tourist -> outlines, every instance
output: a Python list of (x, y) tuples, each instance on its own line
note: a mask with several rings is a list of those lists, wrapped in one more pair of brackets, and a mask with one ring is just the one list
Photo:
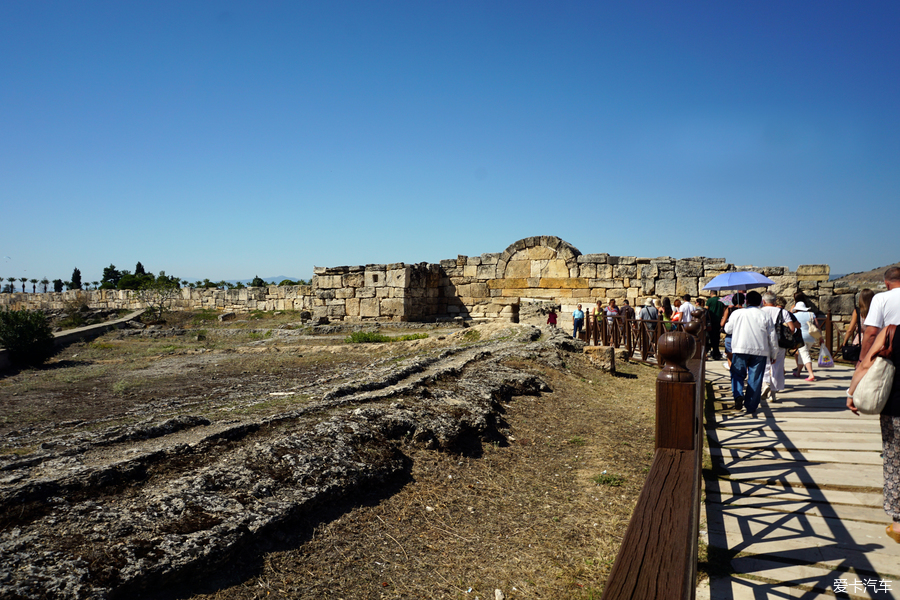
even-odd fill
[(670, 300), (668, 297), (663, 297), (661, 303), (661, 313), (664, 324), (663, 326), (666, 331), (670, 331), (674, 329), (674, 325), (671, 323), (674, 312), (674, 310)]
[(864, 288), (859, 294), (858, 307), (854, 308), (848, 327), (839, 346), (843, 347), (849, 344), (860, 344), (866, 328), (865, 319), (869, 311), (870, 304), (875, 294), (874, 291), (868, 288)]
[(630, 305), (629, 299), (623, 299), (623, 305), (620, 310), (620, 315), (627, 319), (633, 320), (635, 317), (635, 313), (634, 309)]
[(683, 303), (678, 307), (678, 311), (681, 315), (680, 319), (679, 319), (682, 323), (686, 323), (692, 321), (692, 313), (696, 310), (694, 305), (691, 302), (690, 296), (686, 294), (682, 296)]
[(581, 332), (584, 322), (584, 313), (582, 310), (582, 305), (578, 304), (576, 309), (573, 313), (573, 338), (578, 339), (579, 333)]
[[(724, 329), (725, 326), (734, 312), (742, 308), (745, 301), (745, 295), (739, 292), (732, 295), (731, 301), (731, 305), (727, 306), (720, 322), (720, 327)], [(731, 370), (732, 360), (732, 336), (726, 332), (723, 342), (725, 350), (727, 362), (723, 363), (724, 368)]]
[[(880, 415), (880, 425), (882, 437), (884, 487), (883, 485), (884, 510), (892, 519), (892, 524), (887, 526), (886, 534), (900, 544), (900, 378), (895, 374), (888, 402)], [(891, 267), (883, 274), (888, 291), (877, 294), (872, 299), (869, 310), (864, 322), (866, 327), (863, 336), (863, 357), (867, 354), (875, 338), (882, 329), (890, 325), (900, 325), (900, 267)], [(893, 360), (895, 366), (900, 358), (900, 345), (895, 342)], [(848, 390), (847, 407), (856, 413), (853, 401), (852, 392)], [(862, 362), (857, 365), (857, 370), (861, 369)]]
[(550, 327), (557, 328), (557, 315), (555, 307), (551, 307), (548, 314), (547, 323)]
[(755, 418), (761, 397), (762, 385), (766, 363), (776, 360), (778, 346), (774, 325), (768, 315), (760, 309), (762, 298), (758, 292), (752, 291), (747, 294), (748, 308), (734, 312), (732, 316), (725, 325), (726, 334), (731, 334), (733, 354), (731, 371), (733, 395), (736, 409), (740, 410), (742, 406), (746, 409), (746, 414)]
[(681, 298), (676, 298), (672, 304), (673, 313), (672, 313), (671, 317), (672, 323), (680, 321), (681, 317), (680, 309), (682, 302)]
[[(774, 363), (767, 363), (763, 380), (762, 400), (770, 396), (773, 403), (778, 403), (777, 393), (785, 390), (784, 364), (786, 349), (778, 346), (776, 359)], [(763, 305), (762, 309), (772, 321), (773, 325), (777, 325), (780, 317), (781, 322), (785, 324), (792, 333), (795, 329), (795, 325), (788, 311), (776, 305), (777, 299), (774, 293), (766, 291), (762, 296)]]
[(706, 300), (705, 305), (708, 312), (707, 335), (711, 358), (716, 361), (721, 360), (722, 355), (719, 348), (721, 327), (720, 323), (725, 311), (725, 306), (718, 297), (718, 291), (712, 290), (710, 298)]
[(659, 312), (655, 306), (652, 299), (648, 298), (645, 302), (638, 315), (639, 320), (650, 321), (645, 324), (648, 331), (652, 333), (656, 331), (656, 322), (659, 318)]
[(796, 356), (796, 362), (797, 366), (793, 373), (794, 377), (801, 377), (801, 373), (804, 367), (808, 374), (806, 381), (811, 382), (815, 381), (810, 352), (810, 348), (820, 340), (809, 333), (809, 327), (810, 322), (815, 323), (818, 327), (818, 321), (815, 315), (803, 300), (796, 302), (792, 311), (801, 328), (804, 344), (799, 347)]

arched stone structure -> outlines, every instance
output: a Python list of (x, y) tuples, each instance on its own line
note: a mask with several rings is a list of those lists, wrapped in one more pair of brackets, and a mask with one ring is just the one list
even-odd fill
[(516, 278), (520, 279), (533, 278), (552, 278), (556, 279), (578, 277), (577, 257), (581, 255), (580, 251), (570, 244), (555, 236), (533, 236), (514, 242), (499, 255), (496, 273), (498, 279)]

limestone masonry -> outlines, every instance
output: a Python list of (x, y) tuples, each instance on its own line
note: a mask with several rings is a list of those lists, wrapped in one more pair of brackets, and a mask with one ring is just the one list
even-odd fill
[[(857, 288), (834, 288), (828, 265), (800, 265), (795, 272), (785, 267), (736, 266), (721, 258), (694, 257), (690, 258), (617, 256), (583, 253), (556, 236), (536, 236), (519, 240), (501, 252), (443, 260), (439, 264), (419, 263), (370, 264), (363, 266), (315, 267), (312, 286), (292, 286), (227, 290), (183, 288), (173, 307), (177, 310), (211, 309), (241, 312), (256, 310), (308, 310), (314, 319), (338, 321), (418, 321), (485, 318), (517, 321), (520, 306), (529, 303), (553, 303), (570, 313), (579, 302), (587, 306), (613, 298), (639, 304), (647, 297), (708, 295), (700, 290), (714, 277), (728, 271), (754, 270), (776, 281), (770, 290), (786, 297), (799, 289), (805, 293), (820, 312), (831, 311), (835, 321), (850, 320)], [(85, 292), (70, 291), (58, 294), (0, 294), (0, 306), (35, 309), (60, 308), (80, 294), (91, 308), (140, 308), (142, 303), (128, 291), (101, 290)]]

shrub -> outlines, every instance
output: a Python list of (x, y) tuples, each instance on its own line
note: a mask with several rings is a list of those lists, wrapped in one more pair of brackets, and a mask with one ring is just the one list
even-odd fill
[(407, 341), (427, 338), (429, 336), (423, 333), (415, 334), (411, 334), (395, 337), (388, 336), (374, 332), (355, 332), (345, 339), (345, 343), (381, 343), (388, 342)]
[(6, 309), (0, 313), (0, 345), (8, 350), (10, 362), (17, 366), (36, 366), (41, 364), (52, 355), (54, 345), (52, 332), (46, 317), (42, 312), (25, 310), (13, 311)]

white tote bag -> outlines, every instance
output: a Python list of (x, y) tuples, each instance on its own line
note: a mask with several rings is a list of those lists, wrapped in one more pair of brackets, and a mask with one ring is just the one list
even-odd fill
[(880, 414), (884, 408), (890, 395), (895, 372), (895, 367), (892, 361), (878, 356), (859, 382), (853, 393), (853, 403), (861, 414)]

